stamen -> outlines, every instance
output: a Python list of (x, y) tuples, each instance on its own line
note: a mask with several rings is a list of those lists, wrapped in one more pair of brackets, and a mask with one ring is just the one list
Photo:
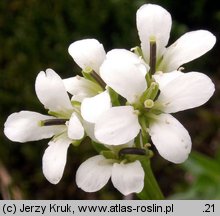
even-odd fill
[(150, 71), (152, 75), (156, 72), (156, 42), (155, 38), (150, 38)]
[(146, 153), (145, 149), (135, 148), (124, 148), (120, 150), (118, 154), (119, 156), (120, 157), (126, 154), (130, 154), (141, 155), (146, 155)]
[(100, 86), (104, 89), (105, 89), (106, 85), (106, 84), (102, 78), (94, 71), (93, 71), (89, 74), (93, 77), (91, 78), (94, 78)]
[(148, 99), (150, 99), (154, 101), (158, 94), (159, 90), (159, 84), (155, 82), (152, 82), (149, 88), (142, 94), (141, 99), (140, 98), (141, 103), (143, 103)]
[(102, 78), (90, 67), (89, 68), (88, 66), (84, 68), (82, 72), (84, 77), (94, 82), (95, 80), (102, 88), (103, 89), (105, 90), (106, 84)]
[(61, 125), (65, 125), (65, 123), (69, 120), (67, 119), (46, 119), (48, 120), (44, 120), (40, 122), (41, 126), (48, 126)]
[(84, 68), (83, 71), (84, 72), (88, 74), (89, 74), (93, 71), (91, 67), (88, 66)]
[(144, 104), (145, 108), (149, 108), (149, 109), (153, 107), (154, 105), (154, 101), (150, 99), (146, 99), (148, 100), (145, 100)]

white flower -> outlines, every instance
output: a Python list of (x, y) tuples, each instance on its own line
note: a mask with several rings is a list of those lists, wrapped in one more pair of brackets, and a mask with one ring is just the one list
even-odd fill
[[(110, 87), (114, 89), (114, 90), (122, 95), (126, 95), (129, 102), (135, 101), (147, 87), (145, 79), (146, 72), (149, 67), (138, 57), (131, 52), (124, 50), (117, 50), (120, 57), (119, 59), (111, 52), (108, 52), (107, 57), (113, 59), (115, 64), (109, 67), (115, 67), (113, 73), (109, 72), (109, 76), (116, 77), (120, 76), (119, 80), (124, 79), (123, 83), (118, 82), (115, 78), (115, 84), (113, 83)], [(107, 90), (102, 93), (93, 97), (89, 98), (85, 98), (82, 102), (81, 107), (81, 114), (83, 118), (87, 123), (87, 127), (85, 129), (91, 138), (97, 142), (101, 142), (99, 141), (94, 134), (94, 123), (96, 123), (102, 113), (108, 110), (112, 106), (110, 97)], [(119, 131), (121, 127), (121, 133), (127, 133), (126, 140), (118, 140), (119, 144), (124, 144), (128, 142), (133, 139), (135, 131), (139, 131), (140, 127), (134, 124), (135, 129), (131, 133), (124, 129), (125, 122), (130, 119), (126, 119), (126, 113), (121, 114), (120, 122), (116, 121), (119, 119), (115, 119), (115, 122), (108, 126), (114, 128), (118, 128)], [(122, 65), (128, 69), (123, 73), (122, 69), (118, 74), (116, 70), (117, 70), (118, 60), (124, 64)], [(133, 86), (133, 89), (126, 88), (126, 85)], [(137, 79), (130, 79), (129, 76), (135, 76)], [(125, 74), (129, 70), (132, 74)], [(112, 109), (118, 110), (115, 106)], [(130, 93), (135, 91), (135, 95)], [(127, 62), (128, 59), (131, 62)], [(122, 61), (119, 60), (123, 59)], [(123, 122), (122, 127), (121, 126)], [(128, 138), (131, 137), (131, 139)]]
[(69, 50), (69, 53), (77, 64), (84, 70), (88, 67), (93, 69), (95, 72), (99, 74), (99, 69), (101, 65), (105, 59), (106, 54), (103, 46), (100, 42), (95, 39), (84, 39), (72, 43), (69, 47), (68, 52)]
[[(95, 123), (101, 113), (105, 112), (107, 110), (112, 106), (110, 97), (107, 91), (105, 91), (93, 97), (84, 99), (81, 105), (81, 113), (84, 119), (91, 123)], [(96, 105), (99, 104), (99, 106)]]
[[(74, 42), (70, 45), (68, 49), (69, 53), (72, 57), (74, 60), (83, 71), (86, 71), (88, 68), (94, 70), (98, 75), (99, 73), (99, 69), (104, 60), (106, 56), (106, 54), (103, 46), (100, 42), (95, 39), (82, 39), (84, 40), (79, 40)], [(81, 102), (85, 98), (94, 96), (99, 93), (102, 92), (102, 88), (97, 84), (96, 83), (84, 78), (84, 77), (77, 76), (72, 78), (64, 79), (63, 81), (66, 89), (69, 93), (73, 95), (72, 99), (70, 100), (74, 101), (78, 101)]]
[(101, 189), (107, 183), (110, 178), (115, 188), (119, 190), (123, 195), (127, 195), (134, 192), (138, 193), (141, 192), (144, 186), (144, 171), (139, 161), (132, 162), (128, 163), (122, 163), (124, 162), (119, 163), (111, 159), (106, 159), (103, 155), (99, 155), (88, 159), (80, 165), (77, 171), (76, 176), (76, 180), (77, 186), (87, 192), (95, 192)]
[[(73, 59), (84, 72), (91, 69), (95, 71), (99, 75), (100, 66), (106, 58), (106, 54), (103, 46), (100, 42), (95, 39), (85, 39), (74, 42), (70, 45), (68, 50)], [(83, 77), (77, 76), (76, 77), (65, 79), (63, 81), (66, 89), (69, 93), (73, 95), (71, 101), (76, 101), (80, 102), (84, 101), (81, 106), (81, 110), (83, 110), (85, 104), (89, 103), (89, 98), (94, 97), (100, 93), (102, 94), (97, 99), (104, 99), (103, 103), (107, 106), (111, 106), (110, 98), (107, 94), (107, 91), (103, 92), (103, 88), (98, 84)], [(89, 108), (89, 113), (86, 115), (89, 117), (90, 121), (84, 120), (87, 118), (84, 118), (83, 123), (84, 128), (88, 136), (94, 141), (98, 142), (94, 135), (94, 122), (90, 119), (95, 117), (97, 110), (94, 112), (93, 108), (93, 104), (88, 104)], [(103, 109), (100, 107), (94, 107), (100, 111)]]
[[(144, 76), (149, 68), (147, 66), (144, 74), (142, 61), (137, 62), (137, 56), (128, 51), (115, 49), (109, 52), (106, 59), (100, 69), (100, 74), (102, 78), (109, 86), (126, 99), (130, 103), (126, 106), (118, 106), (110, 108), (107, 104), (106, 111), (100, 112), (98, 116), (95, 120), (95, 129), (94, 133), (97, 140), (102, 143), (109, 145), (118, 145), (126, 143), (137, 136), (140, 130), (141, 126), (139, 121), (141, 116), (148, 116), (152, 120), (148, 122), (149, 130), (153, 144), (155, 145), (161, 156), (170, 161), (176, 163), (180, 163), (186, 160), (191, 149), (191, 139), (186, 129), (173, 117), (168, 113), (172, 113), (196, 107), (205, 103), (212, 95), (214, 91), (214, 86), (211, 80), (204, 74), (197, 72), (184, 73), (177, 71), (158, 74), (153, 77), (159, 85), (160, 93), (156, 101), (152, 101), (153, 105), (151, 110), (156, 109), (157, 105), (161, 114), (154, 114), (152, 119), (152, 112), (144, 110), (144, 104), (140, 104), (140, 100), (141, 96), (148, 87)], [(82, 111), (82, 117), (86, 118), (86, 112), (89, 112), (89, 106)], [(104, 106), (102, 100), (96, 101), (96, 106)]]
[(136, 15), (136, 19), (138, 32), (140, 38), (142, 51), (145, 59), (147, 63), (149, 63), (150, 49), (150, 40), (155, 40), (157, 47), (157, 70), (165, 72), (169, 72), (178, 69), (182, 65), (195, 59), (201, 56), (210, 50), (214, 45), (216, 41), (216, 37), (211, 33), (209, 31), (203, 30), (192, 31), (187, 33), (180, 37), (177, 41), (167, 48), (166, 47), (169, 39), (171, 27), (172, 22), (170, 13), (160, 6), (152, 4), (145, 4), (139, 8)]
[(75, 101), (82, 102), (83, 99), (95, 96), (96, 95), (100, 92), (102, 92), (102, 88), (97, 84), (83, 77), (81, 77), (77, 75), (77, 76), (65, 79), (63, 79), (63, 81), (67, 92), (68, 91), (72, 96), (71, 101)]
[(8, 118), (5, 123), (4, 133), (10, 140), (18, 142), (26, 142), (55, 137), (48, 143), (49, 147), (45, 150), (43, 157), (43, 172), (45, 176), (51, 183), (56, 184), (59, 182), (62, 176), (66, 162), (67, 149), (72, 141), (82, 139), (84, 135), (84, 130), (78, 115), (74, 110), (74, 108), (71, 103), (61, 78), (51, 69), (47, 69), (45, 74), (42, 70), (38, 75), (35, 84), (35, 88), (38, 98), (41, 102), (54, 116), (44, 115), (35, 112), (27, 111), (23, 111), (11, 114)]

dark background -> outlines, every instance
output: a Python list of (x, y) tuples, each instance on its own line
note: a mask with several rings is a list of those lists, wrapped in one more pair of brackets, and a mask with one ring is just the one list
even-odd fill
[[(47, 146), (48, 140), (21, 144), (12, 142), (3, 135), (4, 122), (11, 113), (22, 110), (29, 110), (47, 114), (35, 95), (34, 86), (36, 76), (40, 71), (50, 67), (54, 69), (63, 79), (80, 73), (80, 69), (73, 61), (67, 51), (69, 45), (74, 41), (85, 38), (95, 38), (102, 42), (107, 51), (113, 48), (125, 48), (129, 49), (140, 44), (136, 28), (136, 11), (143, 3), (156, 3), (166, 8), (172, 14), (173, 24), (169, 44), (173, 43), (178, 37), (188, 31), (200, 29), (210, 30), (219, 40), (220, 24), (220, 5), (217, 1), (203, 0), (166, 0), (162, 1), (126, 0), (56, 0), (0, 0), (0, 7), (0, 130), (0, 198), (5, 199), (121, 199), (122, 197), (116, 189), (110, 183), (102, 190), (96, 193), (86, 193), (76, 187), (74, 177), (78, 166), (88, 157), (96, 154), (88, 143), (84, 143), (78, 148), (71, 146), (68, 152), (68, 159), (63, 178), (58, 185), (52, 185), (44, 178), (41, 168), (42, 155)], [(184, 66), (186, 71), (198, 71), (203, 72), (211, 77), (216, 86), (216, 92), (210, 101), (201, 107), (175, 115), (189, 131), (193, 142), (193, 152), (187, 162), (182, 165), (171, 164), (160, 157), (156, 151), (152, 163), (153, 169), (164, 194), (167, 198), (190, 199), (220, 199), (220, 86), (220, 45), (218, 41), (212, 50), (200, 58)]]

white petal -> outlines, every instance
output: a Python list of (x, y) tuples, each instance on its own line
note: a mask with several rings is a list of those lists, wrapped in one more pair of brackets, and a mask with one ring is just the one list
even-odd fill
[(102, 88), (100, 86), (93, 82), (84, 78), (85, 77), (76, 76), (75, 77), (64, 79), (63, 78), (64, 85), (66, 89), (70, 94), (75, 95), (85, 95), (85, 97), (90, 97), (95, 96), (98, 92), (102, 91)]
[(178, 39), (175, 43), (170, 46), (164, 54), (164, 56), (163, 60), (159, 69), (165, 72), (172, 71), (177, 69), (182, 65), (195, 59), (201, 56), (207, 52), (213, 47), (216, 42), (216, 38), (213, 34), (208, 31), (203, 30), (199, 30), (197, 31), (193, 31), (185, 34)]
[(107, 53), (106, 58), (109, 60), (126, 63), (127, 62), (128, 64), (128, 62), (134, 65), (136, 65), (141, 73), (142, 73), (144, 77), (149, 69), (149, 65), (144, 62), (141, 58), (132, 52), (125, 49), (113, 49)]
[[(82, 103), (83, 100), (88, 97), (88, 95), (82, 94), (78, 94), (80, 95), (74, 95), (71, 99), (71, 101), (74, 101)], [(90, 97), (91, 96), (89, 96), (89, 97)]]
[(96, 139), (96, 138), (94, 134), (94, 132), (95, 124), (93, 123), (88, 122), (84, 120), (83, 119), (83, 123), (82, 121), (84, 129), (87, 135), (88, 136), (94, 141), (98, 143), (100, 142)]
[(75, 62), (83, 69), (87, 68), (85, 67), (90, 67), (95, 71), (98, 73), (99, 71), (100, 66), (104, 60), (106, 54), (103, 45), (98, 41), (95, 39), (84, 39), (75, 42), (70, 45), (68, 50), (70, 55), (71, 55)]
[(75, 140), (79, 140), (83, 138), (84, 134), (84, 129), (82, 125), (82, 124), (79, 119), (75, 113), (73, 113), (68, 123), (68, 137), (71, 139)]
[(71, 110), (72, 108), (72, 104), (71, 106), (70, 100), (66, 91), (62, 80), (58, 74), (51, 69), (47, 69), (46, 72), (41, 71), (38, 75), (36, 79), (35, 86), (35, 90), (38, 97), (42, 104), (44, 104), (45, 108), (49, 109), (49, 110), (58, 112), (60, 111)]
[(60, 180), (62, 178), (66, 162), (67, 155), (67, 151), (69, 146), (71, 142), (71, 140), (66, 137), (60, 137), (53, 141), (53, 140), (49, 142), (49, 146), (48, 147), (45, 151), (43, 157), (43, 173), (46, 178), (49, 182), (53, 184), (57, 184)]
[(148, 64), (149, 63), (150, 49), (150, 38), (153, 37), (156, 39), (157, 49), (157, 59), (159, 59), (162, 55), (167, 44), (169, 39), (172, 21), (171, 16), (168, 11), (165, 10), (165, 9), (158, 5), (150, 4), (145, 4), (138, 9), (136, 16), (137, 28), (141, 43), (141, 47), (145, 58)]
[(111, 100), (109, 95), (107, 91), (105, 91), (95, 96), (90, 98), (86, 98), (82, 101), (81, 108), (81, 112), (83, 119), (91, 123), (95, 123), (97, 119), (98, 119), (100, 115), (111, 107)]
[(170, 82), (183, 74), (182, 72), (178, 71), (174, 71), (169, 73), (157, 72), (157, 73), (153, 75), (153, 77), (155, 80), (159, 85), (160, 90), (161, 90)]
[(22, 111), (20, 112), (11, 114), (7, 119), (4, 126), (4, 132), (5, 134), (10, 140), (18, 142), (25, 142), (38, 140), (52, 137), (52, 136), (65, 130), (66, 126), (40, 126), (40, 122), (43, 120), (49, 119), (53, 119), (54, 117), (49, 116), (34, 112), (26, 111)]
[(131, 103), (135, 102), (146, 89), (147, 85), (145, 78), (145, 76), (149, 68), (143, 62), (143, 61), (134, 54), (126, 50), (115, 49), (111, 51), (107, 54), (107, 58), (102, 65), (100, 69), (100, 74), (102, 78), (106, 83), (109, 86), (116, 91), (116, 92), (124, 97)]
[(140, 126), (138, 121), (138, 117), (136, 112), (133, 108), (132, 106), (118, 106), (120, 107), (115, 107), (111, 108), (101, 115), (95, 125), (95, 137), (102, 143), (109, 145), (118, 145), (127, 143), (137, 136), (140, 130)]
[(151, 123), (149, 129), (149, 133), (151, 137), (153, 143), (156, 147), (160, 155), (167, 160), (172, 162), (175, 163), (181, 163), (185, 161), (188, 157), (189, 152), (190, 154), (191, 148), (191, 139), (187, 131), (180, 122), (170, 115), (168, 114), (163, 114), (159, 115), (157, 120)]
[(215, 89), (214, 85), (209, 77), (204, 74), (197, 72), (192, 72), (184, 74), (184, 73), (173, 80), (161, 89), (161, 91), (157, 101), (163, 104), (164, 108), (163, 111), (167, 113), (172, 113), (192, 108), (199, 106), (207, 102), (209, 99), (213, 94), (215, 90)]
[(131, 193), (140, 193), (142, 190), (144, 186), (144, 171), (139, 161), (135, 161), (135, 162), (125, 164), (121, 163), (122, 164), (114, 163), (112, 171), (112, 177), (111, 177), (114, 187), (118, 189), (123, 195), (127, 195)]
[(108, 181), (111, 175), (112, 169), (112, 164), (111, 160), (109, 160), (105, 159), (102, 155), (98, 155), (91, 158), (90, 158), (81, 164), (76, 173), (76, 183), (78, 187), (87, 192), (94, 192), (100, 190)]

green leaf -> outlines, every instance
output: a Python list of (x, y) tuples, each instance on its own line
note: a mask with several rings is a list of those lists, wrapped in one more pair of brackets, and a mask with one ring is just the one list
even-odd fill
[(210, 177), (210, 178), (214, 178), (215, 180), (220, 181), (220, 166), (218, 161), (202, 154), (197, 152), (192, 152), (189, 158), (183, 165), (183, 167), (187, 170), (191, 172), (195, 175), (206, 175)]
[(188, 160), (182, 165), (183, 167), (192, 177), (191, 181), (189, 183), (188, 188), (185, 188), (183, 193), (182, 191), (173, 195), (168, 198), (170, 199), (219, 199), (220, 197), (220, 187), (219, 183), (220, 179), (220, 169), (219, 162), (216, 158), (211, 158), (207, 156), (197, 152), (192, 152)]

